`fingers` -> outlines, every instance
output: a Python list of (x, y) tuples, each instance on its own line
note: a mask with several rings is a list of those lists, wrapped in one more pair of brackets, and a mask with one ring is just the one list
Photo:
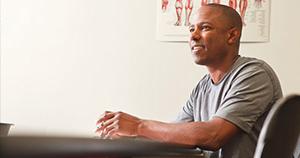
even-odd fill
[(105, 127), (104, 134), (108, 134), (112, 132), (117, 130), (118, 128), (119, 130), (119, 123), (118, 125), (119, 121), (117, 120), (114, 121), (109, 125)]
[[(119, 127), (118, 120), (114, 120), (104, 127), (100, 129), (99, 127), (96, 131), (96, 132), (100, 138), (105, 139), (109, 139), (107, 138), (114, 139), (112, 138), (117, 138), (121, 137), (117, 134)], [(111, 120), (113, 120), (112, 118)]]
[(139, 125), (141, 121), (139, 118), (133, 116), (126, 113), (120, 112), (105, 112), (100, 118), (97, 122), (97, 130), (95, 131), (100, 137), (105, 139), (108, 138), (116, 138), (120, 136), (128, 136), (132, 137), (137, 136), (137, 130)]
[[(118, 120), (117, 121), (117, 116), (118, 112), (105, 111), (99, 118), (97, 122), (96, 123), (97, 128), (95, 132), (99, 138), (106, 139), (112, 136), (115, 130), (113, 130), (114, 128), (117, 124)], [(118, 136), (114, 136), (112, 137), (116, 137)]]
[(113, 115), (115, 116), (105, 121), (102, 121), (100, 125), (97, 125), (97, 128), (95, 132), (98, 133), (101, 131), (102, 132), (105, 134), (107, 133), (107, 130), (109, 130), (114, 126), (116, 126), (118, 121), (117, 118), (118, 118), (117, 115)]
[(105, 111), (104, 114), (101, 115), (96, 123), (97, 127), (101, 127), (99, 126), (103, 125), (103, 122), (106, 121), (106, 120), (111, 118), (114, 117), (115, 113), (109, 111)]
[(113, 138), (117, 138), (115, 136), (117, 135), (117, 131), (118, 129), (114, 127), (113, 127), (108, 131), (106, 131), (106, 133), (104, 137), (104, 139), (108, 139), (108, 138), (112, 139)]

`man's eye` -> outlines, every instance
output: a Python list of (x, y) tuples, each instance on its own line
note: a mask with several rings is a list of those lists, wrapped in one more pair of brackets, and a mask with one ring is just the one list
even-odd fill
[(202, 26), (202, 30), (206, 31), (211, 29), (211, 27), (209, 26)]
[(189, 27), (190, 34), (191, 33), (195, 31), (195, 28), (193, 27)]

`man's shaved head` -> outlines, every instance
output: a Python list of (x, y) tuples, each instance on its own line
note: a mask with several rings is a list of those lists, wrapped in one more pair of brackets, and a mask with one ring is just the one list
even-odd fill
[[(215, 11), (221, 15), (220, 20), (224, 21), (224, 27), (225, 25), (228, 26), (229, 28), (234, 27), (235, 27), (241, 31), (243, 26), (241, 17), (237, 11), (232, 8), (228, 6), (219, 4), (211, 3), (203, 6), (201, 7), (208, 7)], [(201, 8), (198, 10), (201, 11)]]

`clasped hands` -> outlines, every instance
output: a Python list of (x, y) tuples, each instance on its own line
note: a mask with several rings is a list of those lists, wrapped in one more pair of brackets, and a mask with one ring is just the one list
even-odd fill
[(103, 114), (102, 114), (96, 124), (97, 128), (95, 132), (100, 138), (105, 139), (113, 139), (123, 137), (134, 137), (138, 136), (138, 129), (141, 124), (142, 120), (138, 118), (123, 112), (113, 112), (107, 111)]

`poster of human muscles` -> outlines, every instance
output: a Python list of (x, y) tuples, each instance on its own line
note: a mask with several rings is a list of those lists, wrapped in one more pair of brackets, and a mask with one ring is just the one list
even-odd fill
[(157, 39), (161, 41), (187, 41), (189, 34), (188, 27), (190, 24), (197, 9), (203, 5), (210, 3), (217, 3), (229, 6), (235, 9), (240, 15), (243, 21), (243, 31), (241, 41), (244, 42), (265, 42), (269, 41), (270, 0), (157, 0)]

